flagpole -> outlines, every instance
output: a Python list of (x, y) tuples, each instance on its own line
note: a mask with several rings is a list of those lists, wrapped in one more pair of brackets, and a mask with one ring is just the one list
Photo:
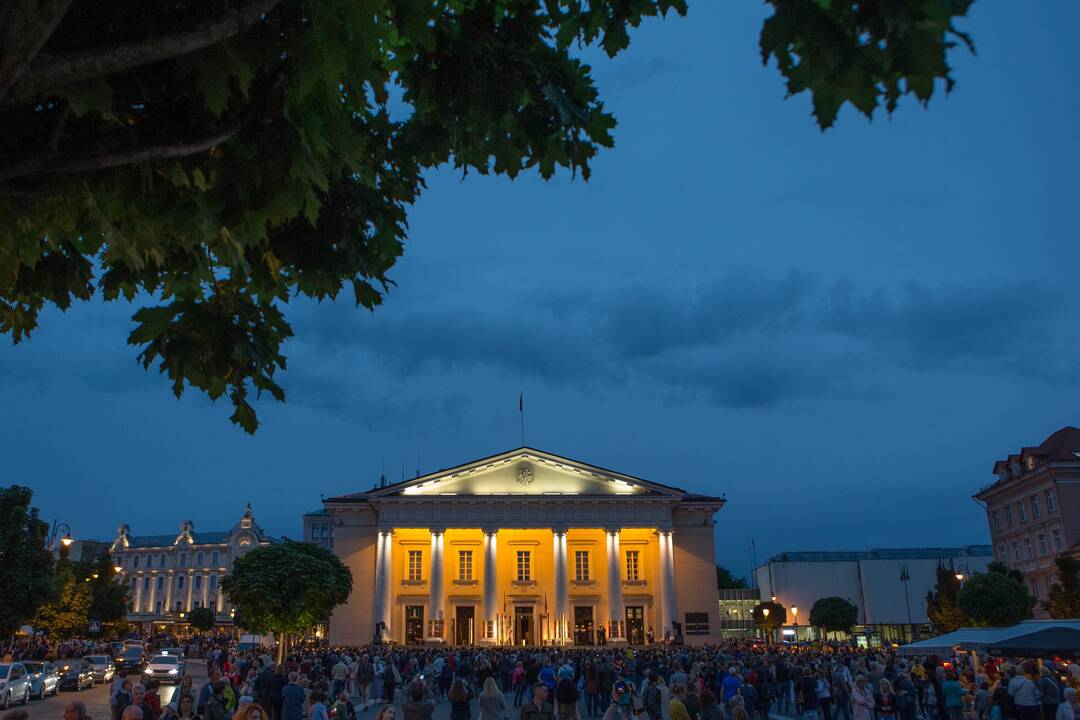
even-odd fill
[(521, 425), (521, 446), (524, 447), (525, 445), (525, 428), (524, 411), (523, 392), (519, 394), (519, 410)]

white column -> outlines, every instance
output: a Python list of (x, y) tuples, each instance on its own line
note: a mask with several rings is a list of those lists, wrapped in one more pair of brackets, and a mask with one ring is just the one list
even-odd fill
[(660, 567), (662, 584), (661, 628), (660, 637), (669, 631), (674, 638), (673, 623), (678, 620), (677, 588), (675, 582), (673, 536), (673, 532), (669, 530), (659, 532)]
[(373, 635), (381, 641), (390, 638), (391, 594), (392, 562), (392, 531), (379, 530), (377, 534), (375, 584), (374, 622)]
[(185, 612), (190, 613), (192, 608), (193, 588), (193, 584), (194, 576), (193, 571), (188, 571), (186, 583), (187, 585), (187, 594), (185, 604)]
[(556, 643), (567, 643), (567, 632), (569, 606), (567, 556), (567, 532), (565, 528), (557, 527), (553, 529), (554, 553), (554, 566), (555, 578), (554, 583), (555, 597), (554, 620), (554, 639)]
[(485, 625), (482, 634), (482, 641), (490, 643), (497, 643), (498, 611), (497, 542), (497, 531), (493, 529), (484, 531), (484, 576), (483, 585)]
[(444, 574), (443, 569), (444, 529), (431, 529), (430, 575), (429, 580), (429, 607), (430, 619), (428, 640), (445, 641), (446, 625), (444, 615)]
[(200, 606), (204, 608), (208, 608), (208, 595), (209, 575), (203, 574), (201, 577), (201, 582), (202, 586), (201, 593)]
[(146, 608), (146, 612), (149, 613), (153, 612), (155, 608), (155, 602), (157, 578), (156, 574), (151, 572), (152, 573), (148, 573), (150, 579), (149, 596)]
[(134, 603), (135, 613), (140, 613), (143, 611), (142, 594), (142, 588), (143, 580), (141, 576), (132, 574), (134, 575), (136, 584), (135, 589), (135, 605)]
[(171, 571), (167, 571), (164, 575), (165, 579), (165, 589), (164, 612), (168, 612), (172, 610), (172, 598), (173, 586), (175, 579)]
[(622, 564), (619, 529), (606, 529), (609, 619), (607, 641), (622, 641), (625, 637), (623, 630), (625, 623), (625, 614), (622, 597)]

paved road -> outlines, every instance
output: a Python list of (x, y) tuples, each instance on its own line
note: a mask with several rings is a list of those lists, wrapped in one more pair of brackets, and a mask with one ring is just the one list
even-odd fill
[[(109, 687), (106, 683), (80, 692), (65, 691), (44, 700), (32, 700), (25, 706), (12, 705), (12, 709), (25, 709), (29, 712), (30, 720), (62, 720), (64, 707), (72, 700), (79, 700), (86, 705), (87, 715), (93, 720), (110, 720), (111, 714), (109, 703)], [(193, 682), (198, 686), (205, 682), (205, 664), (200, 659), (187, 662), (186, 672), (193, 677)], [(171, 699), (174, 685), (161, 685), (158, 691), (163, 706)]]

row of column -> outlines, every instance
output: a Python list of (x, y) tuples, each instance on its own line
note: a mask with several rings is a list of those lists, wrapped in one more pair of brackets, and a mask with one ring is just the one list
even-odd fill
[[(389, 639), (392, 607), (392, 531), (377, 532), (375, 580), (374, 639), (381, 642)], [(429, 562), (429, 617), (425, 636), (431, 640), (445, 640), (444, 529), (432, 529)], [(554, 558), (554, 580), (555, 642), (572, 642), (572, 622), (570, 616), (567, 541), (567, 528), (553, 528)], [(620, 535), (619, 529), (605, 529), (608, 594), (608, 640), (626, 640), (621, 568)], [(497, 568), (497, 530), (484, 530), (483, 621), (481, 627), (481, 642), (492, 643), (497, 642), (498, 600), (498, 572), (489, 572), (489, 568)], [(674, 571), (674, 551), (672, 531), (659, 531), (660, 576), (662, 593), (661, 612), (661, 635), (672, 629), (677, 617), (677, 596)]]
[[(163, 608), (167, 611), (172, 610), (172, 589), (178, 575), (152, 575), (145, 576), (135, 576), (135, 599), (134, 606), (139, 613), (144, 612), (143, 599), (143, 586), (144, 578), (150, 578), (149, 596), (147, 605), (149, 613), (155, 609), (156, 584), (158, 577), (163, 577), (168, 581), (165, 585), (165, 593), (166, 597)], [(183, 575), (186, 577), (187, 593), (184, 610), (189, 613), (193, 607), (194, 579), (197, 575), (193, 570)], [(208, 607), (210, 575), (199, 575), (202, 579), (200, 591), (200, 603), (202, 607)], [(214, 609), (216, 613), (221, 613), (223, 608), (223, 597), (220, 592), (220, 588), (215, 588)]]

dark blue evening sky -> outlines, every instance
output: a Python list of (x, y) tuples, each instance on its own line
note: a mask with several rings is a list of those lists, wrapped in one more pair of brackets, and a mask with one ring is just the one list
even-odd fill
[(177, 402), (162, 377), (139, 369), (126, 342), (132, 306), (97, 303), (45, 316), (30, 344), (0, 347), (0, 395), (4, 482), (30, 485), (44, 517), (66, 520), (78, 537), (110, 538), (121, 521), (137, 534), (171, 532), (187, 517), (203, 530), (228, 528), (250, 500), (260, 523), (273, 534), (299, 536), (301, 515), (327, 495), (367, 489), (384, 463), (391, 478), (434, 470), (518, 446), (517, 393), (525, 391), (529, 445), (690, 490), (727, 495), (730, 504), (717, 515), (718, 560), (746, 573), (748, 541), (755, 537), (759, 558), (784, 550), (986, 543), (985, 517), (969, 495), (989, 481), (992, 461), (1080, 419), (1076, 366), (1080, 300), (1074, 276), (1080, 263), (1075, 227), (1078, 110), (1074, 30), (1080, 23), (1080, 4), (1067, 0), (1020, 5), (981, 0), (966, 23), (980, 54), (953, 53), (957, 89), (923, 109), (907, 99), (895, 115), (868, 122), (848, 109), (825, 135), (815, 127), (805, 95), (785, 101), (781, 76), (760, 62), (756, 43), (765, 5), (695, 0), (689, 17), (645, 24), (624, 57), (593, 61), (602, 94), (619, 119), (616, 148), (597, 159), (592, 181), (488, 178), (439, 171), (411, 215), (411, 241), (393, 276), (399, 284), (374, 316), (343, 303), (290, 307), (297, 337), (288, 344), (287, 404), (260, 402), (263, 429), (252, 439), (226, 421), (230, 410), (192, 393)]

